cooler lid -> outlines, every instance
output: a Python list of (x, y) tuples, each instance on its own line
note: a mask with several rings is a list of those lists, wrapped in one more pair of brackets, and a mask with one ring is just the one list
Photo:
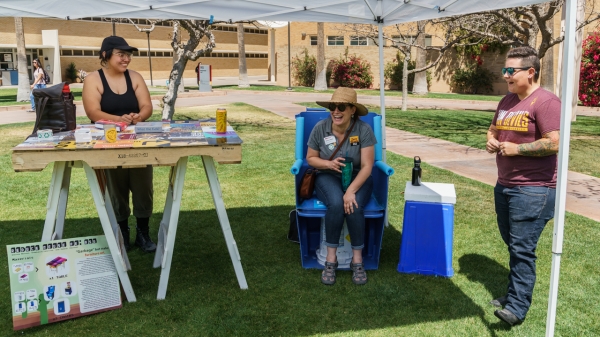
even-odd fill
[(456, 204), (456, 196), (454, 184), (421, 182), (421, 186), (413, 186), (409, 180), (406, 184), (404, 196), (406, 201), (413, 201), (428, 202), (441, 203)]

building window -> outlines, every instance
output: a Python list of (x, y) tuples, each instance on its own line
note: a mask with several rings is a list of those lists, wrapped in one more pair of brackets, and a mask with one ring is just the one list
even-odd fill
[[(408, 44), (414, 44), (414, 39), (417, 37), (413, 36), (392, 36), (393, 41), (392, 44), (393, 46), (402, 45), (396, 42), (401, 41), (402, 41)], [(425, 40), (425, 46), (427, 47), (432, 45), (432, 36), (430, 35), (426, 35)]]
[(317, 36), (310, 36), (310, 44), (311, 46), (315, 46), (318, 45), (318, 40)]
[(373, 44), (371, 39), (367, 37), (361, 36), (353, 36), (352, 38), (351, 36), (350, 45), (353, 46), (366, 46), (371, 45)]
[(328, 38), (327, 45), (332, 46), (343, 46), (344, 44), (344, 37), (342, 36), (328, 36)]

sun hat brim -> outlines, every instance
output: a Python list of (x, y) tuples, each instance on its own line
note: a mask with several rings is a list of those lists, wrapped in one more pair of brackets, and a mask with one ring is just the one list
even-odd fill
[(364, 116), (368, 114), (368, 109), (363, 105), (357, 102), (357, 96), (356, 91), (350, 88), (338, 87), (334, 92), (330, 101), (316, 101), (317, 104), (328, 109), (330, 103), (343, 103), (350, 104), (356, 107), (356, 111), (359, 116)]

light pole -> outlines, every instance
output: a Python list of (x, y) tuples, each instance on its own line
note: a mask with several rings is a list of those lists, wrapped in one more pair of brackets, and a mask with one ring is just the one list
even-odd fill
[(150, 31), (146, 31), (147, 35), (148, 47), (148, 56), (149, 60), (150, 76), (151, 86), (153, 86), (152, 68), (151, 58), (150, 51), (150, 38), (149, 40)]

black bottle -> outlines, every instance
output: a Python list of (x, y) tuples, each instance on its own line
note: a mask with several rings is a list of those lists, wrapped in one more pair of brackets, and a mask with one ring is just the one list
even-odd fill
[(415, 156), (414, 159), (414, 166), (412, 170), (412, 185), (415, 186), (420, 186), (421, 184), (421, 169), (420, 165), (421, 161), (419, 156)]

